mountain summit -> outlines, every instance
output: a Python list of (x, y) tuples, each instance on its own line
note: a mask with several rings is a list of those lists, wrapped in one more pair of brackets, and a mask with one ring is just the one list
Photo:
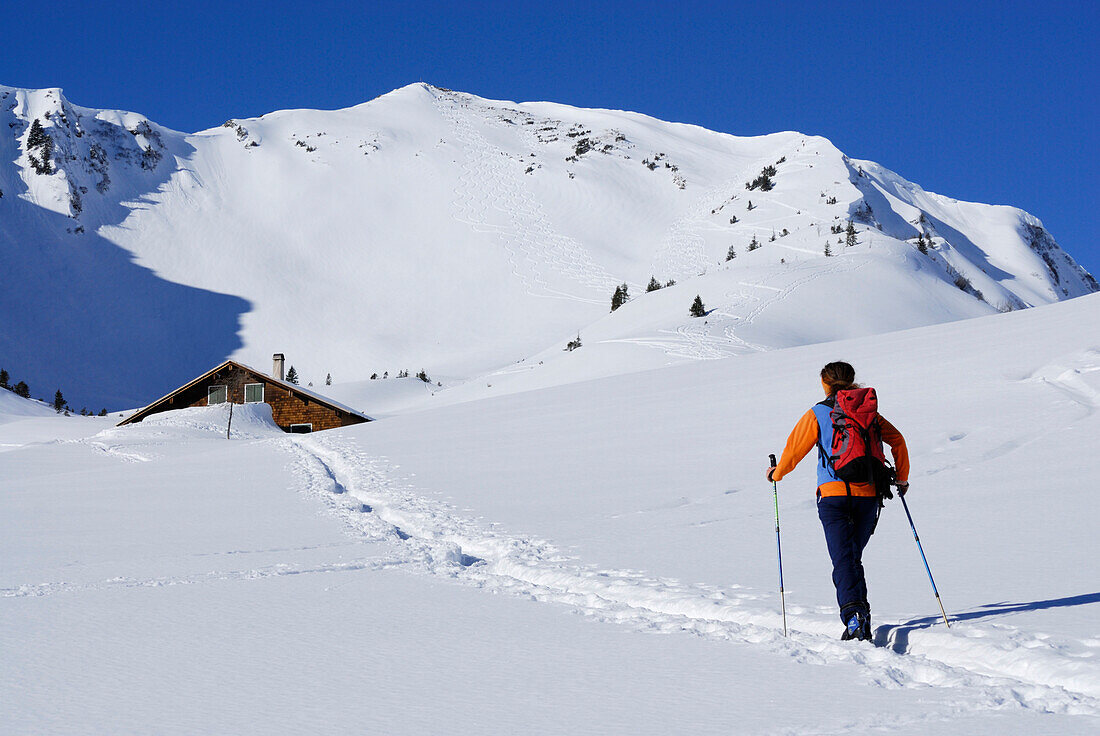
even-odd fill
[[(307, 380), (355, 380), (411, 368), (457, 381), (491, 374), (544, 384), (602, 375), (611, 364), (642, 368), (889, 331), (1040, 305), (1097, 291), (1097, 282), (1058, 246), (1039, 219), (1017, 208), (964, 202), (928, 192), (873, 162), (850, 159), (824, 138), (790, 132), (743, 138), (621, 111), (579, 109), (551, 103), (512, 104), (415, 83), (348, 110), (286, 110), (188, 135), (169, 130), (138, 114), (75, 107), (59, 91), (1, 88), (0, 243), (8, 266), (0, 277), (0, 360), (38, 394), (62, 386), (72, 402), (123, 408), (146, 403), (228, 357), (263, 366), (272, 352), (283, 351)], [(624, 285), (629, 297), (611, 313), (612, 295)], [(706, 308), (703, 318), (688, 314), (697, 294)], [(561, 349), (580, 336), (581, 350)]]

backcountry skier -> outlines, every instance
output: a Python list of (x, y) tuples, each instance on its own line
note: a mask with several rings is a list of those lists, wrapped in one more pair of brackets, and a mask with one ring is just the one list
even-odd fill
[(888, 488), (895, 475), (884, 463), (882, 441), (890, 446), (896, 471), (896, 484), (901, 495), (908, 491), (909, 460), (904, 438), (898, 430), (877, 412), (877, 398), (873, 389), (860, 387), (855, 381), (855, 370), (849, 363), (839, 361), (826, 364), (819, 374), (827, 398), (805, 413), (791, 432), (778, 464), (767, 471), (768, 481), (778, 481), (791, 472), (815, 445), (818, 449), (817, 506), (833, 567), (832, 577), (836, 590), (841, 619), (845, 626), (842, 639), (871, 640), (870, 611), (861, 554), (876, 527), (881, 506), (880, 496), (893, 497)]

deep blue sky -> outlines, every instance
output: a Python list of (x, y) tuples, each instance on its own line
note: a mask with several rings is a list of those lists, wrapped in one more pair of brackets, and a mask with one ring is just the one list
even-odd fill
[(850, 156), (877, 161), (932, 191), (962, 199), (1019, 206), (1040, 217), (1058, 241), (1088, 269), (1100, 277), (1098, 159), (1100, 2), (995, 2), (859, 2), (517, 2), (249, 2), (121, 3), (60, 0), (38, 5), (16, 32), (10, 27), (0, 48), (0, 84), (32, 88), (59, 86), (76, 105), (139, 111), (167, 127), (190, 132), (279, 109), (349, 107), (411, 82), (424, 81), (490, 98), (521, 101), (546, 100), (579, 106), (626, 109), (740, 135), (792, 130), (826, 136)]

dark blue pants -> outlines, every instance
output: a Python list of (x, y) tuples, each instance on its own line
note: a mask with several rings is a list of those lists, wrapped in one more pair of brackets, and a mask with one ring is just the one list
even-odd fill
[(843, 621), (855, 607), (868, 610), (867, 597), (867, 587), (861, 559), (863, 551), (876, 527), (880, 509), (878, 499), (874, 497), (818, 497), (818, 514), (823, 526), (829, 553), (833, 564), (833, 580)]

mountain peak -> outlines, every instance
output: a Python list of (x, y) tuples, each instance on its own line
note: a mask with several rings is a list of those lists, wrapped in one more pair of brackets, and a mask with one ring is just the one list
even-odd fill
[[(622, 360), (639, 369), (888, 331), (1043, 304), (1095, 291), (1096, 284), (1031, 216), (1016, 209), (957, 201), (925, 190), (873, 162), (850, 159), (824, 138), (792, 132), (743, 138), (626, 112), (490, 100), (417, 82), (345, 111), (289, 110), (187, 136), (166, 130), (137, 114), (72, 107), (55, 91), (17, 91), (23, 102), (0, 110), (13, 134), (0, 173), (0, 238), (22, 258), (24, 273), (64, 268), (84, 302), (81, 307), (123, 340), (145, 334), (128, 349), (114, 343), (126, 366), (108, 359), (82, 377), (63, 370), (71, 353), (98, 354), (103, 328), (74, 329), (56, 309), (30, 314), (20, 301), (32, 287), (9, 268), (0, 283), (18, 316), (4, 341), (26, 346), (13, 368), (89, 395), (139, 405), (228, 357), (261, 364), (278, 345), (305, 376), (341, 375), (343, 380), (411, 369), (465, 381), (527, 360), (524, 370), (506, 373), (546, 381), (593, 377)], [(122, 315), (107, 284), (123, 284), (155, 300)], [(849, 295), (856, 318), (839, 325), (819, 308), (838, 293)], [(36, 293), (63, 304), (70, 298), (61, 286), (35, 280)], [(630, 295), (623, 307), (610, 313), (611, 294), (625, 284)], [(687, 310), (698, 293), (707, 307), (706, 318), (692, 319)], [(583, 351), (562, 351), (581, 331)], [(58, 106), (48, 119), (29, 103)], [(155, 336), (145, 315), (156, 303)]]

